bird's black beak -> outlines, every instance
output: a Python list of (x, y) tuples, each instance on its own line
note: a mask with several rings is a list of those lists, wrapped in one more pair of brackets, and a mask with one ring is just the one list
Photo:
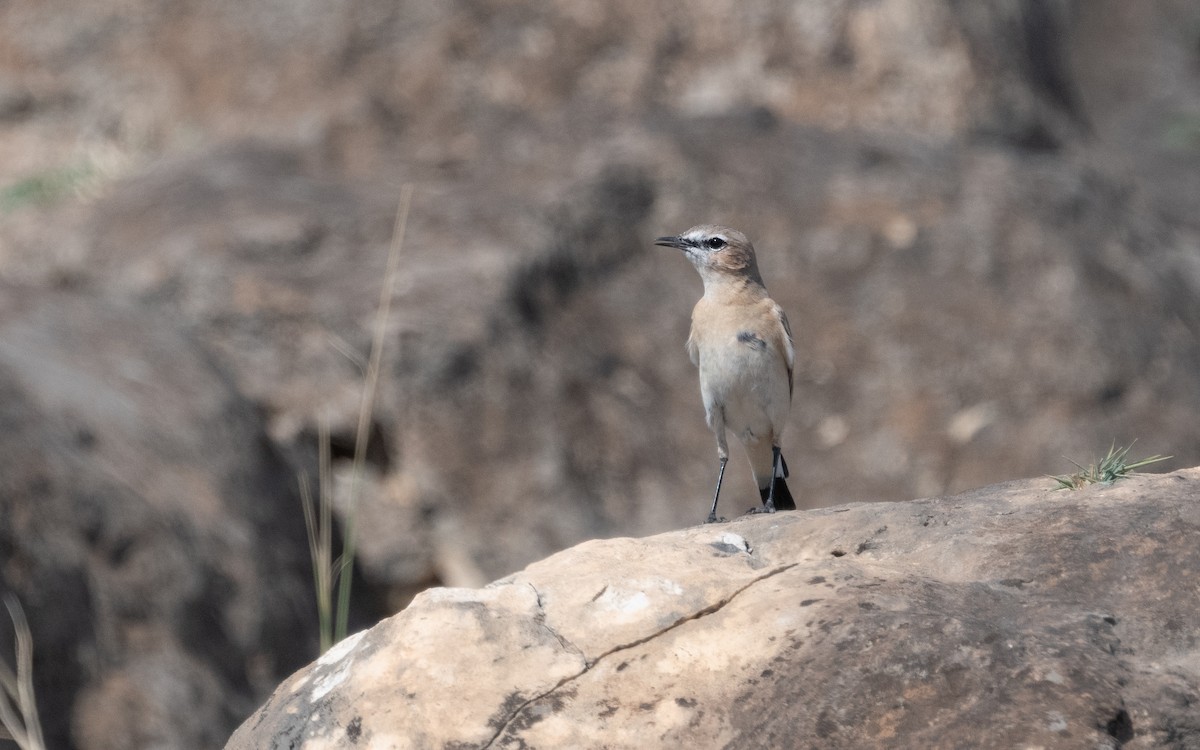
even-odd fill
[(686, 242), (681, 237), (675, 236), (658, 237), (653, 244), (660, 246), (669, 247), (681, 250), (686, 250), (688, 246)]

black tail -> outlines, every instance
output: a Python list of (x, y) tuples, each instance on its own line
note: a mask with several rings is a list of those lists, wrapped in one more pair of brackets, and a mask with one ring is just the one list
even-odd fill
[[(777, 510), (796, 510), (797, 508), (795, 501), (790, 492), (784, 477), (776, 476), (774, 479), (774, 505)], [(760, 496), (763, 503), (766, 503), (770, 494), (770, 487), (765, 488), (760, 488)]]

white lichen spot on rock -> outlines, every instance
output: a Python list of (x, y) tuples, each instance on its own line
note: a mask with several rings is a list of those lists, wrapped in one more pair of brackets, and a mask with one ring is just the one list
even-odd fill
[[(322, 698), (348, 678), (353, 664), (353, 658), (348, 658), (366, 631), (348, 637), (335, 645), (317, 661), (318, 675), (312, 688), (311, 697), (314, 701)], [(328, 673), (324, 673), (324, 669), (336, 665), (335, 669)]]
[(366, 631), (363, 631), (347, 637), (333, 646), (317, 660), (317, 665), (326, 666), (336, 663), (349, 654), (356, 646)]
[(751, 552), (751, 547), (748, 541), (743, 537), (735, 533), (726, 531), (721, 534), (717, 540), (719, 544), (726, 545), (736, 548), (748, 554)]
[(646, 579), (632, 579), (619, 586), (610, 586), (594, 601), (595, 605), (607, 612), (623, 618), (631, 619), (639, 617), (642, 612), (661, 598), (656, 595), (681, 596), (684, 592), (683, 588), (673, 580), (662, 578), (650, 578)]
[(634, 614), (646, 608), (649, 604), (649, 597), (642, 591), (617, 590), (610, 587), (596, 600), (597, 604), (609, 609), (615, 610), (625, 614)]

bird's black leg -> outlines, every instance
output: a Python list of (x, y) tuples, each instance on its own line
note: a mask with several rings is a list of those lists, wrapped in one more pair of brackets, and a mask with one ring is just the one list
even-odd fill
[(717, 506), (724, 473), (728, 459), (728, 456), (720, 456), (720, 468), (712, 505), (710, 512), (705, 523), (714, 523), (720, 520), (716, 514)]
[(776, 512), (774, 501), (774, 492), (776, 483), (775, 478), (779, 473), (781, 458), (781, 450), (779, 446), (773, 446), (773, 458), (771, 480), (768, 496), (765, 502), (765, 512), (770, 513)]

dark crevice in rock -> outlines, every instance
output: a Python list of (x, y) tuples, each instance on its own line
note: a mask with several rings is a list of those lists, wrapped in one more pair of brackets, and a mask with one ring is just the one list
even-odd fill
[[(586, 656), (583, 651), (566, 639), (554, 628), (547, 622), (541, 594), (532, 583), (527, 583), (535, 594), (538, 610), (535, 620), (538, 625), (550, 633), (565, 651), (578, 655), (586, 666), (587, 662)], [(585, 672), (587, 668), (585, 665)]]
[(1128, 712), (1122, 707), (1105, 726), (1107, 733), (1118, 741), (1119, 745), (1129, 741), (1134, 738), (1134, 733), (1132, 720)]
[[(612, 648), (591, 660), (585, 660), (585, 667), (575, 674), (565, 677), (549, 689), (519, 704), (502, 724), (497, 732), (483, 747), (490, 748), (513, 724), (527, 707), (547, 697), (586, 674), (602, 661), (613, 654), (639, 646), (658, 638), (685, 624), (713, 614), (721, 610), (738, 596), (755, 585), (795, 567), (799, 563), (792, 563), (775, 569), (750, 581), (724, 598), (696, 612), (681, 618), (666, 627), (647, 636)], [(534, 591), (539, 609), (538, 622), (550, 632), (568, 650), (582, 655), (581, 651), (564, 639), (545, 622), (540, 593), (530, 584)]]
[(624, 644), (615, 647), (597, 657), (588, 664), (589, 670), (601, 661), (612, 654), (642, 645), (667, 633), (688, 622), (694, 621), (715, 613), (729, 604), (732, 600), (751, 587), (762, 581), (773, 577), (795, 567), (798, 563), (794, 563), (782, 566), (754, 579), (725, 598), (691, 615), (680, 619), (663, 629), (646, 637)]
[(585, 196), (575, 201), (565, 201), (549, 219), (554, 235), (552, 242), (535, 258), (512, 273), (508, 281), (508, 306), (513, 315), (512, 319), (497, 322), (501, 329), (514, 325), (521, 331), (538, 330), (564, 305), (592, 282), (614, 273), (623, 265), (642, 256), (628, 248), (638, 248), (638, 237), (627, 228), (637, 226), (648, 214), (656, 199), (653, 182), (640, 168), (614, 165), (607, 168), (601, 176), (588, 186)]

